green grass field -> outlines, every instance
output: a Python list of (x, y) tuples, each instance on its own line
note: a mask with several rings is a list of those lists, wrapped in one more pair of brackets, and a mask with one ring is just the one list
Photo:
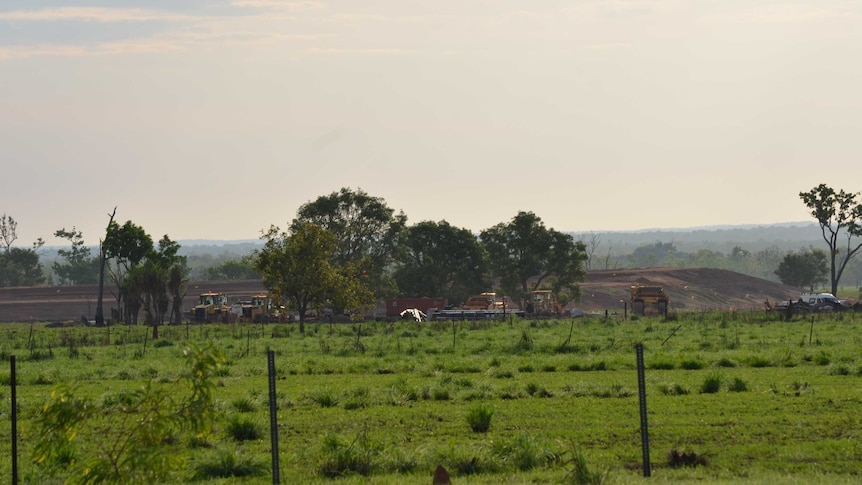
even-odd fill
[[(147, 382), (164, 395), (168, 415), (172, 397), (186, 392), (179, 379), (188, 369), (182, 352), (191, 344), (213, 343), (227, 359), (213, 379), (216, 420), (210, 434), (174, 433), (157, 448), (168, 457), (170, 483), (272, 483), (268, 404), (267, 350), (275, 351), (281, 483), (430, 483), (435, 466), (445, 466), (455, 484), (691, 482), (713, 483), (857, 483), (862, 473), (862, 353), (860, 349), (862, 316), (844, 314), (782, 323), (757, 312), (699, 312), (660, 317), (490, 322), (312, 324), (300, 335), (295, 325), (201, 325), (160, 328), (160, 340), (150, 341), (147, 327), (49, 328), (39, 324), (11, 324), (0, 328), (0, 351), (7, 366), (0, 374), (4, 426), (0, 431), (0, 477), (11, 477), (10, 377), (9, 356), (16, 355), (19, 438), (19, 475), (23, 483), (64, 483), (76, 466), (99, 454), (142, 417), (121, 406)], [(36, 464), (34, 448), (44, 430), (38, 419), (53, 390), (62, 385), (90, 401), (98, 415), (84, 424), (60, 456)], [(635, 343), (644, 343), (652, 478), (643, 478)]]

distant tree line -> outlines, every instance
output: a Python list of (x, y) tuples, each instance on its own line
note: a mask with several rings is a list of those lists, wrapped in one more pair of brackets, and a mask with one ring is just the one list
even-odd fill
[[(302, 205), (286, 229), (273, 225), (262, 237), (262, 243), (242, 256), (201, 254), (185, 257), (179, 244), (165, 236), (156, 244), (145, 231), (130, 221), (120, 225), (111, 219), (95, 255), (76, 228), (57, 230), (54, 235), (69, 241), (70, 249), (60, 249), (49, 273), (61, 284), (84, 284), (97, 282), (101, 260), (105, 260), (117, 320), (135, 324), (143, 311), (145, 321), (154, 326), (179, 319), (179, 306), (189, 277), (218, 280), (261, 278), (274, 297), (300, 314), (326, 306), (338, 311), (357, 312), (389, 297), (443, 297), (458, 305), (471, 294), (491, 289), (519, 301), (533, 289), (552, 289), (563, 303), (579, 296), (579, 284), (589, 270), (641, 267), (705, 267), (726, 269), (809, 289), (828, 282), (834, 292), (841, 276), (857, 284), (862, 278), (862, 264), (852, 259), (862, 246), (857, 237), (862, 235), (862, 208), (851, 194), (822, 185), (799, 195), (818, 222), (829, 252), (806, 246), (789, 252), (775, 245), (753, 251), (737, 245), (727, 253), (706, 249), (679, 251), (673, 242), (659, 241), (634, 248), (630, 254), (615, 255), (612, 244), (595, 235), (577, 237), (546, 227), (536, 213), (521, 211), (512, 218), (476, 233), (450, 225), (447, 221), (421, 221), (410, 226), (405, 215), (388, 207), (384, 199), (347, 187)], [(15, 247), (17, 221), (4, 214), (0, 220), (0, 241), (3, 245), (0, 257), (0, 286), (28, 286), (44, 284), (47, 280), (38, 252), (44, 243), (40, 239), (29, 249)]]

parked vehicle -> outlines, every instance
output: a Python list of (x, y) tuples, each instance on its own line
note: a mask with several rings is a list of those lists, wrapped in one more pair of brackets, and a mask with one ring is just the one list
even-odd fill
[(638, 315), (644, 315), (648, 307), (654, 308), (662, 315), (666, 315), (669, 303), (669, 299), (661, 287), (655, 286), (647, 286), (635, 285), (631, 287), (631, 305), (632, 313)]

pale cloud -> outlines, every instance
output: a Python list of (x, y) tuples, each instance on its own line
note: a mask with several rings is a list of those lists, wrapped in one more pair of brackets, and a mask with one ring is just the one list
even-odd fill
[(294, 10), (301, 10), (326, 8), (327, 4), (323, 2), (311, 1), (279, 0), (232, 0), (231, 5), (238, 7), (275, 9)]
[(175, 21), (190, 20), (190, 16), (173, 13), (142, 9), (115, 8), (79, 7), (60, 7), (35, 10), (20, 10), (0, 12), (0, 21), (36, 22), (41, 21), (83, 21), (107, 23), (112, 22), (137, 21)]
[(849, 20), (854, 19), (858, 20), (860, 12), (844, 6), (823, 6), (815, 2), (809, 3), (789, 4), (761, 6), (754, 6), (742, 15), (736, 15), (736, 20), (743, 22), (766, 23), (795, 23), (828, 20)]

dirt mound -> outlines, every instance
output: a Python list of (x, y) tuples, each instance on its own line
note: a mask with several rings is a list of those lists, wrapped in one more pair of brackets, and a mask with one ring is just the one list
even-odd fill
[[(95, 316), (98, 293), (98, 285), (80, 285), (78, 286), (56, 286), (0, 288), (0, 322), (59, 321), (80, 321), (82, 316), (92, 321)], [(241, 299), (245, 299), (265, 291), (262, 282), (258, 280), (246, 281), (209, 281), (191, 282), (183, 302), (183, 308), (187, 310), (193, 308), (198, 301), (200, 293), (212, 290), (227, 293), (231, 302)], [(116, 307), (116, 288), (105, 285), (103, 300), (103, 311), (106, 318), (110, 318), (112, 307)]]
[[(705, 268), (690, 269), (651, 268), (595, 271), (589, 272), (587, 280), (581, 284), (582, 297), (580, 302), (573, 302), (568, 306), (590, 311), (606, 310), (623, 311), (623, 301), (628, 302), (630, 297), (630, 287), (635, 284), (661, 286), (671, 299), (671, 309), (761, 309), (767, 300), (774, 301), (798, 298), (800, 291), (795, 288), (725, 270)], [(82, 316), (94, 319), (98, 289), (96, 285), (14, 288), (0, 288), (0, 322), (55, 321), (80, 321)], [(191, 283), (183, 305), (185, 309), (193, 308), (200, 293), (212, 290), (226, 293), (232, 301), (265, 291), (261, 281), (201, 281)], [(116, 306), (112, 290), (106, 287), (103, 306), (106, 318), (110, 316), (110, 307)]]
[(800, 289), (730, 271), (710, 268), (646, 268), (640, 269), (589, 271), (587, 281), (581, 284), (582, 295), (581, 302), (569, 305), (586, 310), (622, 309), (624, 303), (630, 300), (630, 286), (635, 285), (661, 286), (671, 301), (670, 309), (759, 309), (763, 307), (764, 302), (799, 298)]

